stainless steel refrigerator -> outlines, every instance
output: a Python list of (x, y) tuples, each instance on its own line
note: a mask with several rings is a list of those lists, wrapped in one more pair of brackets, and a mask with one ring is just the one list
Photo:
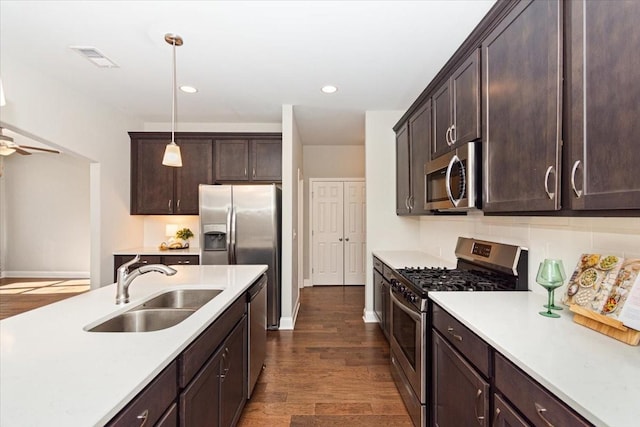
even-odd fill
[(208, 185), (200, 184), (199, 189), (200, 246), (201, 250), (200, 262), (204, 265), (261, 264), (268, 264), (267, 277), (267, 329), (278, 329), (281, 312), (281, 189), (274, 184), (268, 185)]

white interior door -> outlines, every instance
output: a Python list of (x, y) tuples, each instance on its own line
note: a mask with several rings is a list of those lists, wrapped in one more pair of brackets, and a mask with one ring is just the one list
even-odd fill
[(313, 285), (343, 285), (343, 182), (312, 182), (313, 216), (312, 238), (313, 248), (312, 281)]
[(365, 197), (365, 183), (361, 181), (344, 182), (344, 285), (363, 285), (365, 282), (365, 249), (366, 244)]
[(365, 216), (365, 181), (312, 181), (312, 285), (361, 285), (365, 283), (365, 247), (366, 243)]

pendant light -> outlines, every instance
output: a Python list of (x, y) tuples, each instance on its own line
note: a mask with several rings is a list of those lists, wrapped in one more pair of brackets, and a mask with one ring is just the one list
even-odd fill
[(177, 34), (168, 33), (164, 36), (166, 43), (173, 45), (173, 69), (172, 92), (172, 119), (171, 142), (166, 146), (162, 162), (163, 165), (175, 167), (182, 167), (182, 160), (180, 151), (180, 147), (176, 144), (175, 139), (176, 106), (176, 46), (183, 46), (183, 39)]

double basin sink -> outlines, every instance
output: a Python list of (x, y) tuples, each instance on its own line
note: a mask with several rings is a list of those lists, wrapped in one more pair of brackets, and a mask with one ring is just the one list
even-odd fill
[(178, 324), (223, 291), (222, 290), (206, 289), (179, 289), (163, 293), (144, 302), (93, 327), (86, 330), (90, 332), (147, 332), (165, 329)]

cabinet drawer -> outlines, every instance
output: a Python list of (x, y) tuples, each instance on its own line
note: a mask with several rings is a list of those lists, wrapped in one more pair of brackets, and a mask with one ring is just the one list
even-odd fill
[(128, 427), (142, 425), (146, 416), (146, 425), (152, 426), (163, 416), (167, 415), (167, 410), (176, 398), (177, 394), (176, 378), (177, 376), (177, 366), (175, 361), (153, 380), (154, 381), (136, 397), (113, 419), (107, 425), (112, 427), (117, 426)]
[(489, 377), (489, 369), (490, 349), (489, 345), (440, 307), (434, 304), (433, 307), (433, 327), (436, 329), (480, 371), (485, 377)]
[(213, 354), (218, 346), (222, 343), (225, 338), (246, 313), (246, 302), (244, 298), (238, 298), (228, 309), (192, 343), (179, 357), (179, 366), (178, 381), (180, 388), (184, 388), (191, 380), (204, 364)]
[(163, 256), (163, 263), (166, 265), (199, 265), (199, 257), (196, 255), (170, 255), (168, 256)]
[(380, 260), (375, 257), (373, 257), (373, 264), (374, 268), (380, 272), (383, 272), (383, 264)]
[(155, 426), (156, 427), (178, 427), (178, 408), (177, 403), (173, 403), (169, 409), (165, 413)]
[(499, 392), (535, 426), (547, 427), (548, 425), (563, 426), (587, 426), (591, 425), (583, 419), (561, 401), (501, 355), (495, 352), (495, 385)]

